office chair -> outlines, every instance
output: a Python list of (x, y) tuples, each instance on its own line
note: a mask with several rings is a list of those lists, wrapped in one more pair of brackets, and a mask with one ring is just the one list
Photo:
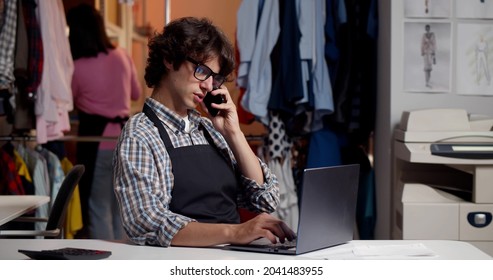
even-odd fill
[(84, 165), (75, 165), (69, 172), (62, 183), (55, 199), (48, 218), (28, 217), (20, 217), (14, 220), (17, 222), (47, 222), (46, 229), (44, 230), (0, 230), (0, 237), (13, 236), (21, 237), (36, 236), (42, 236), (47, 239), (50, 238), (61, 238), (65, 214), (74, 190), (83, 174), (85, 170)]

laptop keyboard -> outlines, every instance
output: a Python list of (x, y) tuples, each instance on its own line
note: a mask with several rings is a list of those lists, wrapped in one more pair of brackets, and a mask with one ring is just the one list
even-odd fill
[(269, 248), (284, 249), (288, 249), (296, 247), (296, 239), (293, 239), (295, 240), (283, 242), (285, 243), (278, 242), (275, 244), (271, 243), (270, 241), (266, 242), (255, 242), (255, 241), (250, 244), (250, 246), (254, 246), (262, 248)]

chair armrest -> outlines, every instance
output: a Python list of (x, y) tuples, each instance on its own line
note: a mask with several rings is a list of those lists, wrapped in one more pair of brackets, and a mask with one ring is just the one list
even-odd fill
[(60, 235), (60, 229), (56, 229), (52, 230), (48, 230), (50, 231), (44, 230), (0, 230), (0, 236), (34, 236), (55, 237), (59, 235)]

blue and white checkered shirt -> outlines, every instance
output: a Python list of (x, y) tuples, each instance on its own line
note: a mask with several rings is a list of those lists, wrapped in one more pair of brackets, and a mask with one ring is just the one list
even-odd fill
[[(147, 116), (143, 113), (138, 113), (127, 122), (120, 136), (113, 160), (115, 192), (121, 206), (124, 228), (129, 238), (137, 244), (147, 244), (165, 246), (169, 246), (174, 235), (193, 219), (171, 212), (169, 208), (174, 181), (170, 158), (160, 137), (158, 130)], [(216, 146), (226, 153), (225, 157), (229, 160), (235, 171), (238, 171), (237, 164), (232, 152), (222, 135), (214, 129), (210, 120), (201, 116), (199, 112), (194, 110), (189, 112), (191, 130), (189, 134), (184, 132), (185, 123), (180, 117), (152, 98), (148, 98), (145, 103), (151, 107), (162, 122), (174, 147), (209, 144), (199, 128), (200, 122), (208, 130)], [(239, 175), (243, 191), (238, 195), (238, 206), (257, 212), (273, 212), (279, 203), (279, 193), (278, 180), (265, 163), (259, 160), (264, 176), (264, 181), (262, 185), (242, 175)]]

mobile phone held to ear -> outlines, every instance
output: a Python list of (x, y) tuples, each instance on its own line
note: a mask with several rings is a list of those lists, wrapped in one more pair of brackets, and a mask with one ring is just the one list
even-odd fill
[(226, 102), (225, 97), (223, 94), (212, 95), (211, 92), (207, 92), (206, 96), (204, 97), (203, 101), (207, 108), (210, 114), (214, 117), (218, 114), (219, 110), (211, 106), (212, 103), (221, 104)]

